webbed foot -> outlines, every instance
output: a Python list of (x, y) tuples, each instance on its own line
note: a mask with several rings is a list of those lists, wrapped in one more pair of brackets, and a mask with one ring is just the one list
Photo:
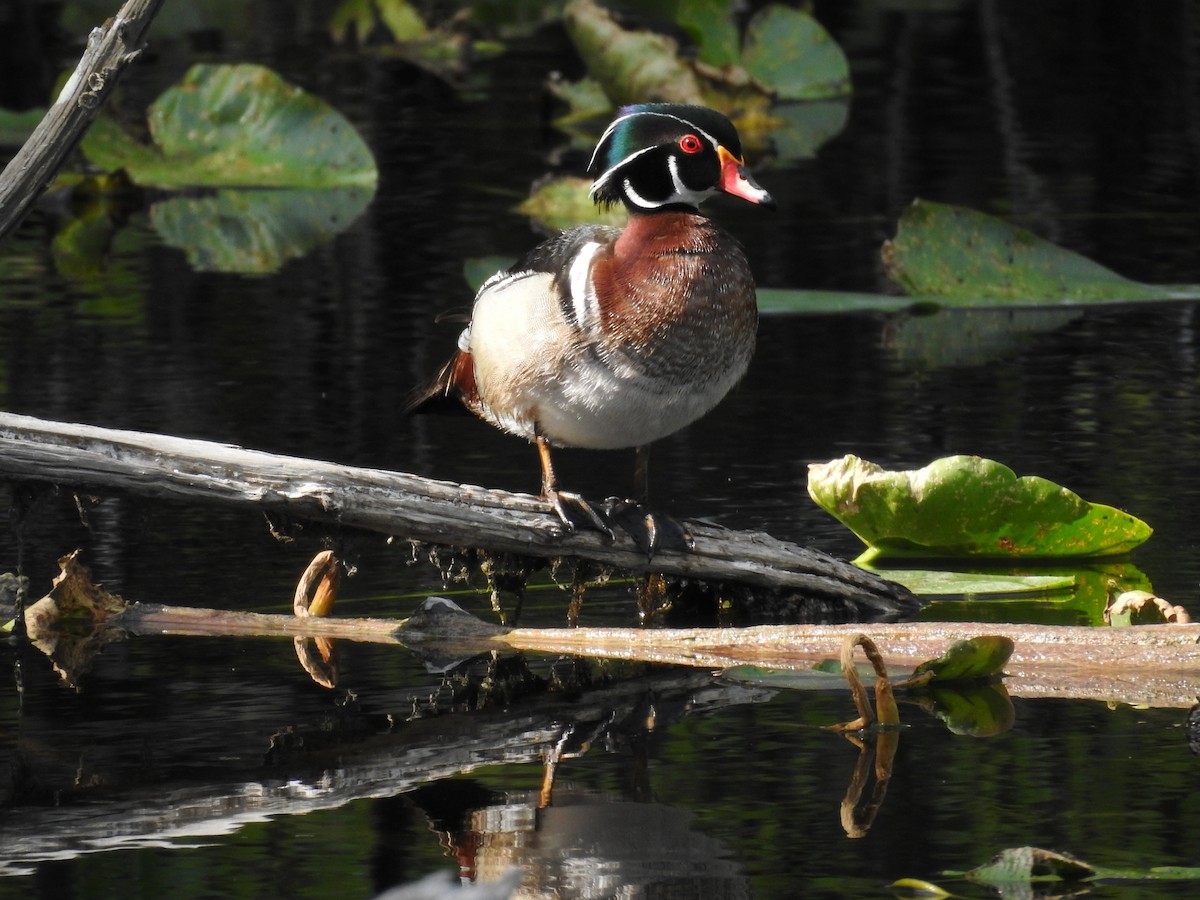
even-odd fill
[(558, 490), (552, 490), (546, 498), (551, 504), (558, 517), (568, 532), (574, 532), (581, 528), (589, 528), (599, 532), (610, 541), (615, 540), (615, 535), (609, 523), (587, 500), (577, 493)]
[(661, 549), (690, 552), (695, 549), (694, 538), (684, 525), (672, 516), (659, 512), (655, 512), (639, 501), (615, 498), (605, 500), (605, 514), (611, 526), (616, 525), (629, 535), (639, 549), (645, 553), (648, 561), (652, 560), (655, 553)]

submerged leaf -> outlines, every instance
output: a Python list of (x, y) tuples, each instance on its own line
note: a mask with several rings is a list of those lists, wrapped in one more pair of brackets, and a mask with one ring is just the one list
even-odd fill
[(1038, 476), (1017, 477), (1012, 470), (995, 461), (972, 456), (953, 456), (940, 459), (920, 470), (892, 472), (852, 455), (809, 467), (809, 496), (869, 545), (868, 559), (887, 554), (929, 557), (1018, 557), (1037, 558), (1102, 556), (1123, 553), (1144, 542), (1153, 531), (1139, 519), (1111, 507), (1090, 503), (1068, 490)]
[(1061, 248), (1027, 231), (977, 211), (918, 199), (902, 215), (895, 238), (883, 245), (883, 259), (888, 276), (910, 294), (943, 296), (949, 298), (992, 298), (996, 303), (1076, 302), (1124, 301), (1199, 296), (1200, 287), (1152, 286), (1127, 279), (1077, 253)]
[(351, 124), (339, 113), (323, 101), (291, 85), (269, 69), (255, 65), (195, 65), (187, 73), (180, 84), (165, 91), (150, 107), (149, 122), (153, 146), (138, 144), (107, 119), (98, 120), (82, 142), (90, 162), (108, 171), (124, 168), (135, 183), (168, 188), (190, 186), (245, 187), (374, 187), (378, 175), (371, 152)]

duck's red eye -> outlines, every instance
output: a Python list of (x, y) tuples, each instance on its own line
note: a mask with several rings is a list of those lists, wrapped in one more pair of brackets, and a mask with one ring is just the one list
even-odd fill
[(695, 154), (701, 152), (703, 146), (700, 138), (693, 134), (688, 134), (680, 139), (679, 144), (682, 151), (688, 154)]

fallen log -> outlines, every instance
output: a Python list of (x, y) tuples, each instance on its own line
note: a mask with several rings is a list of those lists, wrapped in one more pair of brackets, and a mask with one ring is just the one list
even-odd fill
[(51, 421), (0, 412), (0, 478), (113, 490), (156, 499), (234, 503), (341, 527), (365, 529), (421, 542), (543, 558), (576, 557), (635, 573), (654, 573), (801, 593), (806, 597), (825, 598), (861, 610), (859, 618), (911, 616), (920, 606), (909, 590), (826, 554), (783, 542), (761, 533), (738, 532), (699, 522), (685, 522), (695, 539), (695, 552), (660, 550), (651, 560), (623, 533), (612, 541), (593, 531), (565, 532), (549, 504), (536, 497), (423, 478), (415, 475), (272, 454), (213, 442)]

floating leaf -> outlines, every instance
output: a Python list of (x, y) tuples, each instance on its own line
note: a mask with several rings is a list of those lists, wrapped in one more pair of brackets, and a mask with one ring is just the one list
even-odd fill
[(618, 105), (649, 100), (696, 104), (704, 102), (700, 84), (693, 68), (678, 57), (677, 43), (667, 36), (651, 32), (626, 30), (619, 25), (610, 13), (589, 0), (572, 0), (564, 10), (564, 24), (591, 77), (601, 84), (609, 98)]
[[(557, 73), (553, 73), (547, 83), (547, 89), (557, 98), (568, 106), (568, 112), (555, 117), (555, 125), (568, 131), (570, 126), (605, 116), (613, 111), (613, 104), (600, 83), (590, 77), (571, 82)], [(595, 136), (589, 134), (585, 143), (591, 145), (595, 144)]]
[(734, 19), (732, 5), (726, 0), (679, 0), (674, 17), (676, 23), (684, 29), (699, 49), (699, 57), (703, 62), (720, 67), (736, 64), (740, 57), (740, 37), (737, 25)]
[(1008, 637), (993, 635), (985, 635), (954, 642), (940, 658), (921, 663), (914, 671), (914, 675), (929, 675), (932, 681), (942, 682), (958, 680), (987, 678), (1002, 673), (1003, 667), (1010, 657), (1014, 648), (1013, 641)]
[(1017, 477), (1012, 470), (997, 462), (972, 456), (946, 456), (917, 471), (890, 472), (850, 454), (838, 460), (809, 467), (808, 490), (814, 500), (858, 535), (870, 548), (864, 558), (870, 559), (887, 554), (930, 557), (1015, 557), (1038, 558), (1103, 556), (1123, 553), (1144, 542), (1152, 532), (1146, 524), (1122, 511), (1086, 501), (1070, 491), (1038, 476)]
[(535, 187), (528, 198), (518, 205), (517, 211), (530, 217), (543, 226), (555, 230), (564, 230), (579, 224), (590, 223), (623, 226), (628, 216), (623, 207), (601, 207), (595, 204), (589, 195), (591, 181), (573, 176), (565, 176), (545, 181)]
[(1145, 299), (1176, 299), (1200, 297), (1200, 286), (1151, 286), (1127, 279), (1086, 258), (1003, 221), (977, 211), (918, 199), (902, 215), (895, 238), (883, 245), (883, 259), (888, 276), (910, 294), (931, 295), (949, 298), (990, 298), (994, 303), (1081, 302), (1112, 302)]
[(1029, 594), (1070, 593), (1076, 585), (1076, 578), (1070, 573), (1054, 574), (1014, 575), (991, 572), (960, 572), (920, 569), (879, 569), (871, 566), (871, 571), (883, 578), (901, 584), (914, 593), (923, 597), (965, 597), (975, 601), (1021, 596)]
[(849, 64), (845, 54), (825, 29), (807, 12), (778, 4), (771, 4), (760, 10), (748, 23), (741, 61), (749, 74), (768, 87), (782, 100), (814, 100), (845, 96), (850, 92)]
[(303, 255), (349, 226), (367, 206), (373, 194), (367, 190), (349, 188), (316, 190), (224, 190), (204, 197), (176, 197), (154, 204), (150, 212), (151, 222), (167, 244), (184, 250), (192, 267), (199, 271), (215, 271), (248, 274), (267, 274), (277, 270), (289, 259)]
[(291, 85), (267, 68), (255, 65), (193, 65), (180, 84), (169, 89), (153, 103), (148, 114), (153, 146), (138, 144), (108, 119), (97, 120), (84, 139), (83, 148), (90, 161), (108, 172), (124, 168), (135, 183), (168, 188), (191, 186), (238, 187), (374, 187), (378, 174), (371, 152), (350, 123), (323, 101)]

